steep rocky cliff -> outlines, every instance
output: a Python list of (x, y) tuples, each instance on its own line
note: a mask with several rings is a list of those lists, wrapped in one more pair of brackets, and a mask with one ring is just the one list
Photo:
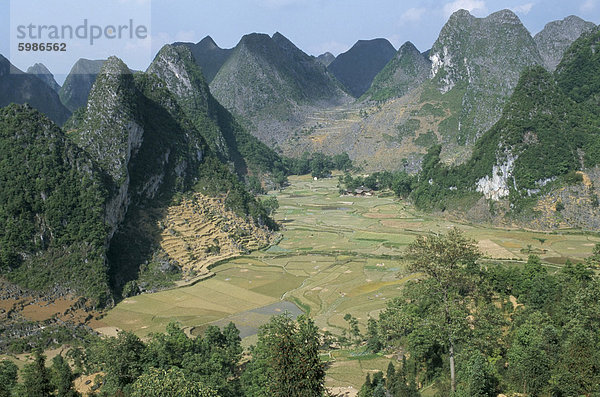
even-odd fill
[(554, 71), (556, 67), (559, 63), (564, 53), (574, 41), (580, 37), (583, 33), (590, 32), (596, 26), (594, 23), (585, 21), (577, 16), (572, 15), (561, 20), (551, 22), (545, 25), (544, 29), (534, 36), (534, 40), (536, 44), (543, 61), (544, 66), (550, 71)]
[(462, 104), (459, 113), (454, 115), (457, 131), (448, 131), (459, 144), (471, 144), (498, 120), (506, 100), (512, 93), (521, 73), (526, 67), (542, 64), (542, 60), (531, 35), (512, 11), (504, 10), (496, 12), (485, 18), (476, 18), (463, 9), (453, 14), (443, 28), (430, 53), (432, 64), (431, 74), (435, 88), (442, 95), (454, 90), (461, 99)]
[(131, 202), (138, 203), (146, 199), (153, 199), (164, 186), (181, 190), (189, 187), (193, 177), (189, 170), (198, 166), (203, 157), (204, 143), (203, 138), (187, 132), (193, 130), (192, 125), (185, 126), (186, 119), (177, 102), (166, 88), (165, 83), (151, 76), (140, 75), (136, 80), (125, 64), (117, 58), (111, 57), (104, 64), (91, 90), (84, 117), (77, 131), (73, 133), (79, 146), (83, 148), (112, 179), (111, 199), (106, 212), (107, 222), (111, 227), (111, 236), (123, 219)]

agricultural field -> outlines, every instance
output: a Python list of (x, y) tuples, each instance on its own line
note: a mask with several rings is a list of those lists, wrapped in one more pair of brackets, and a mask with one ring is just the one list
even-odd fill
[[(132, 331), (141, 336), (164, 330), (168, 321), (177, 320), (193, 335), (201, 333), (208, 324), (223, 325), (233, 320), (241, 331), (246, 346), (256, 341), (256, 330), (274, 314), (287, 312), (294, 316), (304, 312), (309, 314), (319, 328), (339, 335), (349, 326), (343, 317), (348, 313), (357, 318), (363, 332), (369, 316), (376, 317), (388, 300), (396, 296), (406, 282), (418, 276), (407, 271), (403, 250), (419, 234), (444, 232), (456, 226), (478, 242), (480, 249), (491, 262), (500, 261), (517, 264), (533, 253), (539, 255), (548, 267), (561, 266), (568, 258), (573, 262), (580, 261), (591, 254), (594, 244), (600, 241), (600, 237), (568, 231), (550, 234), (518, 230), (495, 229), (478, 225), (462, 224), (422, 214), (403, 201), (391, 196), (356, 197), (339, 195), (336, 178), (315, 181), (307, 176), (290, 178), (291, 185), (283, 191), (272, 192), (281, 203), (275, 217), (283, 225), (279, 242), (269, 248), (227, 261), (213, 268), (214, 277), (186, 287), (128, 298), (102, 318), (99, 330), (109, 334), (121, 329)], [(382, 356), (359, 358), (340, 352), (329, 357), (327, 386), (360, 386), (367, 372), (386, 368), (389, 359)]]

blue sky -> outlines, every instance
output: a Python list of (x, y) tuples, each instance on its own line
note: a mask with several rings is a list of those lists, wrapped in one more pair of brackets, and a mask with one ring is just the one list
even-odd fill
[[(431, 47), (444, 23), (453, 11), (463, 8), (480, 17), (505, 8), (514, 10), (532, 34), (537, 33), (548, 22), (574, 14), (595, 23), (600, 23), (600, 0), (328, 0), (76, 0), (0, 0), (0, 14), (4, 19), (0, 25), (0, 52), (22, 69), (35, 61), (46, 63), (55, 74), (68, 70), (77, 57), (102, 58), (112, 51), (132, 68), (145, 69), (153, 54), (165, 43), (176, 41), (198, 41), (207, 35), (211, 35), (218, 45), (225, 48), (234, 47), (242, 35), (252, 32), (272, 33), (279, 31), (307, 53), (317, 55), (328, 50), (336, 55), (347, 50), (359, 39), (386, 38), (397, 48), (406, 41), (411, 41), (422, 51)], [(82, 52), (72, 46), (67, 54), (37, 53), (24, 57), (11, 50), (16, 46), (14, 27), (15, 19), (36, 16), (37, 9), (38, 23), (74, 23), (86, 17), (103, 24), (132, 17), (147, 24), (150, 29), (150, 37), (137, 50), (132, 43), (126, 44), (106, 41)], [(21, 12), (14, 12), (14, 8), (20, 8)]]

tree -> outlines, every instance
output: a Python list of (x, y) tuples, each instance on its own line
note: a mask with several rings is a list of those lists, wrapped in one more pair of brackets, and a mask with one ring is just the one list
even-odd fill
[(104, 371), (105, 373), (103, 390), (114, 393), (121, 390), (130, 385), (142, 374), (143, 370), (146, 347), (144, 343), (133, 333), (122, 331), (116, 337), (111, 337), (100, 341), (91, 347), (86, 356), (92, 359), (96, 364), (95, 369)]
[(351, 169), (352, 167), (352, 162), (349, 156), (346, 152), (342, 152), (344, 153), (338, 154), (333, 156), (333, 164), (335, 169), (342, 171), (346, 171)]
[(514, 331), (509, 350), (507, 354), (508, 358), (509, 374), (517, 390), (533, 396), (539, 395), (548, 385), (552, 368), (556, 358), (558, 342), (557, 331), (551, 323), (550, 319), (538, 312), (534, 312)]
[(74, 377), (72, 371), (68, 363), (64, 360), (62, 356), (58, 355), (52, 359), (53, 364), (51, 370), (51, 383), (57, 391), (57, 396), (62, 397), (72, 397), (80, 395), (74, 389), (74, 383), (73, 385)]
[(357, 344), (360, 340), (360, 331), (358, 325), (358, 320), (353, 316), (349, 313), (348, 313), (344, 316), (344, 320), (348, 323), (348, 335), (355, 340)]
[(379, 335), (378, 325), (376, 320), (370, 317), (369, 318), (367, 324), (367, 349), (375, 353), (379, 352), (382, 348), (382, 344)]
[(242, 376), (242, 382), (247, 396), (256, 397), (321, 397), (325, 390), (324, 385), (325, 371), (318, 354), (319, 339), (318, 330), (311, 319), (301, 315), (295, 323), (287, 314), (279, 316), (275, 316), (259, 330), (257, 345), (251, 349), (252, 358)]
[(166, 370), (164, 369), (151, 368), (140, 376), (133, 385), (131, 397), (219, 397), (216, 391), (198, 382), (188, 380), (181, 369), (174, 367)]
[(34, 362), (25, 365), (22, 371), (23, 386), (23, 390), (28, 397), (46, 397), (52, 395), (53, 389), (50, 379), (50, 375), (48, 370), (45, 365), (46, 360), (46, 356), (42, 354), (41, 349), (34, 349)]
[(495, 376), (493, 368), (483, 355), (479, 352), (473, 351), (466, 357), (461, 375), (462, 381), (457, 394), (461, 396), (470, 397), (494, 397), (498, 394), (497, 391), (498, 381)]
[(274, 196), (270, 196), (261, 201), (262, 206), (264, 207), (267, 212), (267, 213), (270, 217), (279, 207), (279, 203), (276, 197)]
[(445, 235), (419, 236), (408, 248), (408, 254), (411, 259), (410, 270), (424, 273), (432, 282), (425, 284), (431, 297), (439, 303), (439, 311), (432, 313), (442, 331), (442, 338), (440, 342), (448, 348), (449, 356), (451, 387), (451, 391), (455, 393), (456, 387), (455, 362), (455, 346), (457, 338), (461, 337), (461, 323), (464, 318), (464, 308), (465, 300), (463, 296), (468, 292), (470, 281), (469, 273), (465, 271), (467, 267), (474, 265), (480, 254), (473, 240), (466, 238), (459, 229), (455, 228)]
[(0, 363), (0, 397), (9, 397), (14, 386), (16, 385), (18, 376), (18, 368), (12, 361), (6, 360), (2, 360)]
[(600, 268), (600, 243), (596, 243), (592, 253), (592, 255), (587, 258), (586, 259), (586, 264), (590, 267), (594, 269), (596, 269)]

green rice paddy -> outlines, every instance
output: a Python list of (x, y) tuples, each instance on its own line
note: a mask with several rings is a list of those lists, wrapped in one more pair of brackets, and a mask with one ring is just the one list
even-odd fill
[[(403, 255), (404, 248), (420, 234), (444, 232), (456, 226), (478, 242), (484, 256), (509, 263), (526, 260), (530, 249), (543, 250), (542, 260), (554, 266), (563, 264), (568, 259), (576, 263), (591, 254), (594, 244), (600, 241), (599, 236), (573, 233), (541, 233), (522, 230), (512, 230), (458, 223), (422, 214), (406, 203), (394, 197), (375, 196), (371, 197), (339, 196), (336, 178), (315, 181), (306, 176), (290, 178), (291, 186), (280, 192), (273, 192), (281, 204), (275, 218), (282, 224), (282, 237), (278, 245), (231, 260), (214, 268), (215, 276), (191, 286), (128, 298), (107, 314), (103, 321), (106, 325), (132, 331), (141, 336), (163, 331), (168, 321), (177, 320), (193, 334), (197, 334), (210, 324), (222, 325), (233, 320), (242, 331), (246, 345), (256, 340), (256, 330), (269, 319), (270, 315), (287, 311), (296, 316), (301, 309), (309, 314), (319, 328), (339, 335), (348, 325), (342, 318), (348, 312), (358, 319), (363, 331), (369, 316), (376, 317), (388, 300), (396, 296), (405, 283), (414, 277), (407, 271)], [(341, 353), (330, 358), (327, 386), (361, 386), (367, 371), (385, 370), (389, 359), (381, 356), (350, 360)]]

